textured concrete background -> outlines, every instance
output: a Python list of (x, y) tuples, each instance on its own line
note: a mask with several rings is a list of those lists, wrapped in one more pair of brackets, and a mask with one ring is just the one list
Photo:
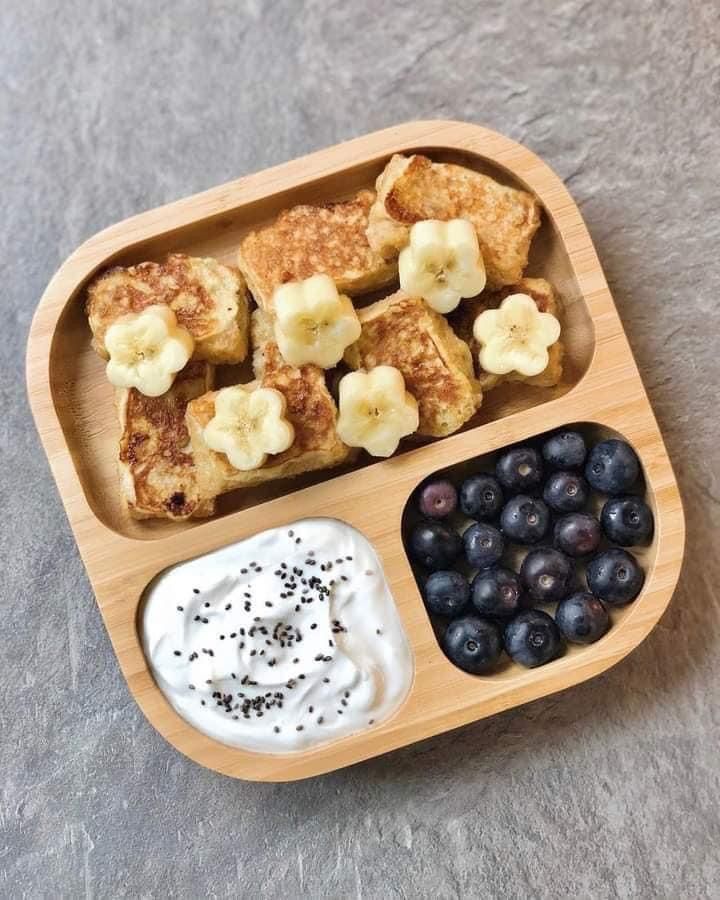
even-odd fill
[[(720, 180), (720, 17), (715, 2), (459, 2), (331, 3), (256, 2), (4, 0), (0, 17), (3, 338), (0, 342), (0, 421), (3, 621), (0, 627), (0, 897), (554, 897), (718, 897), (720, 890), (718, 624), (720, 481), (718, 445)], [(65, 256), (92, 232), (136, 212), (388, 124), (423, 117), (456, 118), (485, 123), (532, 147), (563, 177), (581, 205), (626, 325), (681, 483), (689, 523), (687, 563), (672, 607), (648, 641), (613, 671), (572, 691), (330, 776), (294, 785), (257, 785), (232, 781), (201, 769), (174, 751), (145, 722), (121, 678), (26, 406), (22, 359), (29, 322), (44, 286)]]

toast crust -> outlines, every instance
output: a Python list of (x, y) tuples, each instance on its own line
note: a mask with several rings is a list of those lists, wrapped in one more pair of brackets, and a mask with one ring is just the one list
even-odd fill
[(256, 378), (247, 388), (269, 387), (280, 391), (287, 401), (286, 416), (295, 429), (294, 443), (284, 452), (269, 456), (263, 466), (249, 471), (239, 471), (232, 466), (225, 455), (211, 450), (204, 442), (202, 432), (214, 415), (217, 392), (210, 392), (188, 404), (186, 418), (199, 473), (200, 489), (203, 496), (214, 496), (237, 488), (254, 486), (273, 480), (295, 476), (306, 472), (333, 467), (347, 460), (353, 451), (340, 440), (336, 430), (337, 408), (326, 386), (323, 370), (313, 365), (293, 367), (284, 362), (275, 342), (271, 339), (272, 330), (266, 314), (257, 309), (252, 316), (253, 342), (255, 346), (254, 363)]
[(408, 390), (418, 402), (420, 420), (418, 434), (440, 437), (453, 433), (472, 417), (481, 404), (482, 393), (473, 373), (472, 359), (467, 344), (458, 338), (444, 318), (429, 307), (422, 299), (411, 297), (400, 291), (357, 312), (363, 329), (361, 337), (346, 353), (346, 362), (353, 368), (371, 369), (379, 365), (392, 365), (402, 372)]
[(419, 220), (465, 218), (472, 222), (476, 229), (490, 288), (515, 283), (521, 276), (527, 264), (530, 243), (540, 223), (540, 207), (535, 198), (527, 192), (504, 186), (487, 176), (465, 167), (446, 163), (434, 163), (422, 154), (406, 157), (396, 153), (376, 181), (377, 197), (369, 214), (368, 241), (373, 250), (387, 258), (394, 258), (407, 243), (410, 226)]
[(180, 254), (171, 254), (164, 263), (146, 262), (126, 268), (116, 267), (96, 278), (88, 287), (86, 309), (93, 336), (93, 348), (104, 358), (109, 358), (103, 341), (108, 328), (123, 315), (140, 312), (151, 305), (164, 304), (173, 309), (179, 323), (193, 336), (195, 343), (193, 358), (220, 364), (236, 364), (244, 359), (248, 351), (248, 307), (244, 280), (237, 269), (225, 266), (211, 258), (195, 258)]
[(478, 358), (480, 347), (473, 334), (473, 324), (478, 315), (489, 309), (496, 309), (507, 296), (516, 293), (522, 293), (531, 296), (540, 312), (548, 312), (562, 322), (562, 313), (560, 301), (552, 285), (543, 278), (522, 278), (515, 284), (507, 286), (495, 291), (485, 291), (478, 296), (462, 302), (456, 311), (450, 315), (449, 320), (457, 335), (469, 345), (476, 372), (476, 377), (485, 392), (503, 383), (510, 382), (520, 382), (532, 387), (554, 387), (561, 381), (563, 372), (564, 345), (561, 339), (548, 348), (549, 362), (545, 370), (537, 375), (528, 377), (516, 372), (500, 375), (486, 372), (479, 367)]
[(185, 420), (185, 413), (189, 401), (212, 388), (213, 367), (202, 361), (191, 361), (178, 375), (169, 391), (159, 397), (148, 397), (133, 389), (116, 389), (116, 404), (121, 427), (118, 458), (121, 493), (130, 515), (138, 519), (154, 517), (181, 520), (212, 515), (214, 511), (214, 500), (200, 497), (197, 480), (197, 472)]
[(302, 280), (319, 273), (327, 274), (334, 280), (339, 292), (351, 296), (386, 286), (398, 276), (396, 260), (387, 260), (371, 249), (366, 234), (370, 209), (375, 198), (373, 191), (363, 190), (349, 200), (319, 205), (302, 205), (283, 211), (271, 225), (249, 234), (243, 239), (238, 252), (238, 264), (257, 303), (266, 310), (270, 308), (273, 293), (277, 287), (290, 281)]

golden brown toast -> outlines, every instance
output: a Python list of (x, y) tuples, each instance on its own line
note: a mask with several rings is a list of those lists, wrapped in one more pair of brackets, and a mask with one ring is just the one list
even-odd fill
[(339, 292), (351, 296), (385, 286), (397, 278), (397, 262), (385, 259), (370, 248), (366, 234), (369, 212), (376, 195), (364, 189), (350, 200), (320, 205), (302, 205), (283, 211), (271, 225), (249, 234), (243, 239), (238, 254), (238, 264), (258, 305), (268, 310), (275, 289), (286, 282), (306, 279), (314, 274), (325, 273), (333, 279)]
[(123, 315), (139, 312), (151, 305), (164, 304), (172, 308), (180, 325), (187, 329), (195, 340), (194, 359), (206, 360), (215, 364), (234, 364), (242, 361), (248, 352), (248, 305), (244, 281), (238, 270), (223, 265), (211, 258), (195, 258), (180, 254), (171, 254), (164, 263), (145, 262), (128, 268), (116, 267), (96, 278), (88, 288), (86, 308), (93, 337), (93, 348), (104, 358), (108, 357), (104, 344), (104, 336), (109, 326)]
[(257, 309), (252, 315), (252, 333), (255, 349), (253, 363), (257, 380), (251, 386), (274, 388), (283, 394), (287, 403), (286, 416), (295, 429), (295, 438), (290, 448), (282, 453), (269, 456), (264, 465), (252, 471), (239, 471), (232, 466), (225, 455), (210, 450), (203, 440), (202, 431), (215, 414), (214, 391), (189, 403), (186, 418), (199, 472), (201, 491), (204, 496), (214, 496), (234, 489), (253, 486), (272, 480), (294, 476), (307, 472), (336, 466), (348, 459), (352, 451), (338, 437), (336, 429), (337, 408), (326, 386), (323, 370), (313, 364), (295, 368), (285, 363), (272, 337), (272, 327), (265, 313)]
[(540, 207), (534, 197), (527, 192), (504, 186), (487, 176), (465, 167), (453, 164), (435, 163), (421, 155), (406, 156), (395, 154), (376, 181), (377, 197), (370, 211), (367, 234), (370, 247), (385, 258), (394, 258), (407, 243), (410, 226), (419, 220), (464, 218), (470, 220), (476, 229), (490, 288), (515, 283), (522, 275), (527, 263), (530, 243), (540, 223)]
[(345, 361), (353, 368), (371, 369), (379, 365), (392, 365), (402, 372), (408, 390), (418, 402), (420, 418), (418, 434), (442, 436), (453, 433), (471, 418), (481, 403), (482, 393), (474, 377), (472, 361), (468, 345), (457, 337), (443, 316), (431, 309), (422, 299), (411, 297), (400, 291), (357, 312), (363, 329), (361, 338), (346, 351)]
[(457, 335), (469, 345), (475, 365), (476, 376), (485, 392), (504, 382), (520, 382), (537, 387), (551, 387), (557, 385), (562, 378), (563, 368), (564, 345), (560, 339), (548, 349), (549, 363), (545, 370), (537, 375), (528, 377), (516, 372), (500, 375), (489, 373), (480, 369), (478, 362), (479, 346), (473, 335), (473, 325), (476, 318), (485, 310), (497, 308), (507, 296), (517, 293), (527, 294), (534, 300), (539, 311), (550, 313), (561, 321), (562, 315), (560, 304), (552, 285), (542, 278), (523, 278), (516, 283), (494, 291), (485, 291), (478, 296), (462, 302), (459, 306), (448, 318)]
[(213, 367), (206, 362), (192, 361), (177, 376), (169, 391), (160, 397), (147, 397), (135, 389), (117, 389), (116, 402), (121, 428), (118, 459), (121, 493), (131, 516), (139, 519), (151, 517), (178, 519), (208, 516), (214, 512), (214, 500), (200, 498), (196, 477), (197, 473), (185, 420), (186, 407), (189, 401), (204, 394), (212, 387)]

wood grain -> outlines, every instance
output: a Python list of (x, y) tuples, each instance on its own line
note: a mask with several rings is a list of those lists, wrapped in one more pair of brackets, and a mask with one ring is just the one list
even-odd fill
[[(575, 204), (556, 175), (528, 149), (484, 127), (452, 122), (419, 122), (398, 126), (342, 144), (131, 218), (94, 236), (72, 254), (48, 284), (33, 321), (27, 351), (28, 392), (35, 420), (124, 676), (147, 718), (174, 746), (199, 763), (234, 777), (270, 781), (293, 780), (326, 772), (560, 690), (605, 670), (629, 652), (648, 634), (668, 604), (678, 578), (684, 547), (684, 524), (681, 503), (670, 462), (589, 235)], [(372, 182), (391, 153), (417, 151), (468, 165), (533, 191), (543, 204), (546, 221), (534, 243), (528, 274), (545, 276), (557, 286), (565, 304), (569, 372), (559, 387), (548, 392), (508, 386), (490, 394), (478, 418), (460, 433), (343, 474), (321, 473), (310, 483), (292, 482), (229, 496), (218, 518), (196, 523), (133, 523), (119, 505), (114, 459), (117, 439), (110, 386), (105, 382), (101, 363), (90, 350), (90, 334), (82, 310), (83, 288), (91, 274), (108, 265), (157, 258), (172, 250), (232, 260), (241, 235), (294, 203), (338, 198)], [(163, 568), (266, 529), (315, 514), (334, 516), (360, 529), (376, 547), (415, 654), (415, 680), (405, 704), (390, 720), (355, 736), (300, 754), (262, 755), (229, 748), (197, 732), (173, 711), (152, 680), (143, 655), (135, 621), (144, 586)], [(401, 522), (405, 503), (418, 482), (431, 473), (549, 429), (582, 420), (623, 434), (639, 452), (657, 522), (654, 542), (644, 555), (647, 577), (641, 597), (620, 614), (608, 635), (590, 648), (576, 648), (538, 671), (510, 665), (491, 677), (469, 676), (450, 664), (439, 649), (402, 545)]]

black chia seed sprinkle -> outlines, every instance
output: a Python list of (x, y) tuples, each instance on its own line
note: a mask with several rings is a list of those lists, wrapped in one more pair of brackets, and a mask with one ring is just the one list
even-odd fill
[(209, 603), (211, 602), (206, 601), (204, 604), (205, 608), (209, 608), (211, 604)]
[(184, 607), (180, 605), (178, 605), (177, 608), (178, 611), (182, 612), (184, 611)]
[(196, 588), (193, 588), (193, 593), (195, 594), (199, 594), (200, 592), (200, 590)]
[(181, 651), (177, 650), (173, 652), (175, 656), (180, 656), (182, 655)]
[(323, 716), (319, 716), (317, 719), (317, 724), (321, 724), (324, 722), (324, 718)]
[(296, 728), (297, 731), (301, 731), (303, 730), (303, 726), (301, 725), (297, 725)]

